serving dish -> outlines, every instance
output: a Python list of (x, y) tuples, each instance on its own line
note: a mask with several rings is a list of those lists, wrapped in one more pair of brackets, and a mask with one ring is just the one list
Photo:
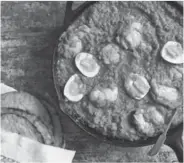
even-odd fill
[[(134, 141), (131, 141), (123, 139), (117, 139), (107, 136), (100, 134), (93, 129), (88, 126), (85, 121), (83, 121), (81, 117), (73, 112), (68, 112), (66, 108), (63, 107), (63, 103), (65, 102), (62, 97), (63, 93), (62, 90), (57, 82), (58, 82), (56, 76), (56, 68), (58, 59), (57, 52), (57, 48), (56, 50), (53, 57), (53, 76), (56, 90), (58, 97), (60, 108), (63, 112), (69, 116), (75, 123), (88, 133), (93, 136), (103, 141), (104, 141), (125, 147), (137, 147), (150, 145), (155, 143), (158, 137), (158, 136), (148, 138), (147, 140), (142, 139)], [(169, 130), (166, 142), (165, 143), (174, 149), (176, 153), (179, 160), (182, 161), (183, 159), (183, 154), (182, 156), (183, 151), (181, 135), (182, 135), (183, 123), (182, 123), (175, 128)], [(72, 12), (72, 2), (67, 2), (66, 11), (63, 30), (61, 33), (65, 31), (69, 26), (84, 10), (95, 2), (86, 2), (80, 7), (76, 10)], [(177, 3), (172, 2), (171, 5), (175, 5), (182, 13), (181, 6)], [(176, 138), (177, 135), (177, 140)]]

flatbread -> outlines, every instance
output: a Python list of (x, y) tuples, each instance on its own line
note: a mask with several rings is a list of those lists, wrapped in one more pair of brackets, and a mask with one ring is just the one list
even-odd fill
[(64, 149), (65, 144), (64, 140), (64, 136), (61, 123), (61, 119), (59, 118), (61, 118), (56, 110), (56, 108), (52, 106), (52, 105), (47, 102), (43, 100), (41, 102), (49, 112), (50, 113), (53, 126), (53, 132), (54, 146), (63, 147)]
[[(24, 125), (24, 123), (19, 122), (18, 117), (22, 117), (23, 118), (32, 124), (41, 135), (43, 139), (43, 143), (48, 144), (54, 144), (53, 137), (53, 133), (49, 132), (48, 127), (44, 125), (42, 121), (36, 116), (25, 112), (18, 109), (8, 108), (1, 108), (1, 116), (4, 121), (2, 121), (2, 124), (5, 125), (4, 128), (5, 130), (9, 128), (15, 130), (11, 132), (13, 132), (18, 133), (23, 136), (25, 136), (25, 134), (29, 135), (30, 134), (25, 132), (30, 129), (27, 127), (29, 126)], [(24, 129), (24, 132), (22, 133), (14, 127), (15, 123), (20, 128)], [(8, 121), (11, 121), (12, 123), (9, 127), (8, 125)], [(11, 120), (11, 117), (15, 117), (13, 118)], [(30, 136), (29, 138), (31, 138)]]
[(42, 143), (44, 142), (43, 138), (41, 134), (31, 122), (30, 122), (25, 118), (18, 115), (10, 114), (5, 114), (1, 116), (1, 128), (7, 131), (20, 134), (21, 135), (29, 138), (40, 142)]
[(43, 122), (44, 123), (49, 126), (51, 124), (51, 120), (47, 111), (37, 98), (28, 93), (24, 92), (10, 92), (1, 95), (1, 107), (12, 108), (17, 108), (21, 110), (26, 111), (39, 117)]

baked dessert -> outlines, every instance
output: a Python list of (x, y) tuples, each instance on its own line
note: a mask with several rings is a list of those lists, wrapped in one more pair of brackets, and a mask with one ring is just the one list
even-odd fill
[(60, 86), (61, 94), (64, 101), (63, 108), (70, 115), (77, 115), (91, 128), (103, 135), (115, 138), (131, 140), (132, 141), (155, 136), (162, 132), (174, 108), (178, 110), (172, 125), (174, 127), (183, 121), (183, 105), (182, 101), (183, 97), (183, 65), (184, 59), (183, 46), (183, 17), (182, 13), (165, 2), (134, 2), (98, 2), (90, 7), (61, 35), (57, 49), (56, 78), (56, 84)]

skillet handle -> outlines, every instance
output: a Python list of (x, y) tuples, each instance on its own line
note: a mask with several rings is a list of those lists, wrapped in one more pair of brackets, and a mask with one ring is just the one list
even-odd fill
[(64, 25), (66, 29), (75, 19), (76, 18), (87, 8), (94, 3), (96, 3), (96, 1), (87, 1), (80, 5), (77, 9), (73, 10), (72, 11), (72, 7), (73, 1), (67, 1), (66, 6), (64, 21)]
[(183, 130), (183, 124), (181, 125), (180, 126), (176, 132), (173, 132), (173, 134), (171, 134), (170, 138), (169, 136), (165, 143), (167, 145), (173, 149), (176, 154), (177, 157), (179, 162), (183, 162), (183, 142), (182, 138)]

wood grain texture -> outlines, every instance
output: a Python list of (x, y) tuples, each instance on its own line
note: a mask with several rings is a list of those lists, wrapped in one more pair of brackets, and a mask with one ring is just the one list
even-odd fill
[[(52, 58), (53, 52), (58, 35), (59, 36), (63, 21), (66, 2), (1, 2), (1, 48), (1, 81), (19, 90), (26, 91), (33, 94), (36, 92), (40, 94), (48, 93), (57, 104), (57, 99), (52, 77)], [(151, 146), (138, 148), (127, 148), (119, 147), (101, 142), (90, 136), (83, 131), (77, 126), (65, 115), (61, 112), (62, 125), (63, 125), (66, 142), (66, 148), (77, 151), (73, 162), (171, 162), (177, 159), (173, 151), (168, 146), (163, 146), (157, 156), (151, 157), (147, 156), (147, 153)]]

